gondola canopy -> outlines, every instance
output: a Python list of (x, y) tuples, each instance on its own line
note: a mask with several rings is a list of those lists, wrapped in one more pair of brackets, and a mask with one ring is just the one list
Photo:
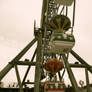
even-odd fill
[(71, 29), (71, 22), (69, 18), (67, 16), (63, 15), (58, 15), (54, 17), (50, 20), (49, 26), (51, 30), (59, 32), (66, 32), (70, 27)]

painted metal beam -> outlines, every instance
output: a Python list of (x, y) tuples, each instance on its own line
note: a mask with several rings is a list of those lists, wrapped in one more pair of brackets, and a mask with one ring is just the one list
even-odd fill
[(62, 80), (65, 73), (65, 67), (64, 70), (62, 74), (61, 79)]
[(47, 7), (46, 9), (47, 4), (47, 0), (43, 0), (42, 8), (41, 19), (41, 28), (42, 28), (45, 21), (45, 15), (46, 11)]
[(79, 87), (78, 89), (78, 85), (75, 78), (73, 73), (71, 69), (67, 60), (67, 57), (64, 55), (62, 55), (65, 65), (65, 67), (67, 70), (71, 83), (74, 89), (74, 92), (80, 92)]
[(35, 84), (35, 82), (24, 82), (24, 84)]
[(59, 79), (61, 82), (61, 74), (62, 73), (58, 72)]
[(76, 4), (76, 0), (74, 0), (73, 12), (73, 16), (72, 23), (72, 27), (74, 27), (75, 17), (75, 12)]
[(20, 91), (18, 92), (23, 92), (23, 89), (20, 77), (17, 65), (15, 65), (15, 68), (17, 79), (19, 86)]
[(86, 65), (86, 67), (92, 74), (92, 69), (88, 63), (85, 63), (87, 62), (83, 60), (77, 53), (72, 50), (69, 52), (82, 64)]
[(84, 64), (70, 64), (68, 65), (72, 68), (86, 68), (86, 65)]
[(88, 71), (85, 67), (85, 70), (86, 80), (87, 92), (92, 92), (90, 90), (89, 79)]
[(41, 73), (41, 69), (40, 65), (42, 62), (42, 36), (41, 32), (39, 32), (38, 36), (37, 39), (38, 37), (37, 50), (36, 62), (35, 73), (35, 81), (34, 88), (34, 92), (40, 92), (40, 87)]
[(3, 70), (0, 71), (0, 82), (2, 80), (5, 75), (9, 72), (14, 65), (13, 64), (14, 62), (19, 61), (19, 60), (30, 48), (37, 40), (36, 38), (32, 40), (20, 53), (11, 61), (12, 63), (11, 65), (10, 63), (7, 65), (6, 66)]
[(22, 61), (18, 61), (13, 64), (20, 65), (26, 65), (29, 66), (27, 65), (34, 66), (36, 65), (36, 62), (32, 62)]
[[(22, 86), (25, 81), (28, 73), (31, 67), (30, 65), (29, 65), (25, 74), (23, 79), (22, 84)], [(34, 59), (37, 51), (37, 47), (36, 49), (31, 60), (32, 63)]]

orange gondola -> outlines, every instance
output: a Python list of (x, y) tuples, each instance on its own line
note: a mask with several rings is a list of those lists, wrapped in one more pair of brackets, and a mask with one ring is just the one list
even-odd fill
[(63, 62), (59, 61), (61, 60), (55, 59), (49, 59), (45, 64), (45, 69), (50, 72), (54, 75), (61, 70), (63, 69), (61, 68), (64, 68)]

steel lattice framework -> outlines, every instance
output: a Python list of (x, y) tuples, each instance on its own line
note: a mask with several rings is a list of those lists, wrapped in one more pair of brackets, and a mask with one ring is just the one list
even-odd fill
[[(15, 67), (17, 77), (19, 85), (20, 91), (21, 92), (23, 92), (23, 86), (28, 83), (26, 82), (25, 81), (29, 71), (31, 68), (31, 66), (35, 66), (35, 80), (34, 82), (30, 82), (27, 84), (34, 84), (34, 92), (40, 92), (40, 84), (42, 79), (46, 77), (45, 75), (44, 77), (44, 64), (48, 58), (50, 58), (54, 57), (54, 58), (58, 57), (59, 59), (63, 59), (65, 67), (65, 69), (66, 69), (73, 88), (74, 88), (74, 92), (82, 92), (79, 88), (73, 73), (71, 68), (85, 68), (86, 74), (87, 91), (88, 92), (90, 92), (89, 84), (88, 71), (92, 73), (92, 67), (83, 60), (76, 52), (72, 50), (68, 53), (64, 54), (59, 54), (48, 53), (48, 46), (50, 39), (51, 34), (50, 36), (51, 31), (49, 31), (49, 23), (52, 18), (57, 15), (62, 15), (62, 14), (66, 16), (68, 16), (68, 11), (69, 13), (68, 8), (70, 7), (63, 5), (62, 7), (60, 4), (56, 4), (54, 1), (56, 0), (43, 0), (42, 10), (41, 19), (41, 24), (40, 28), (36, 28), (36, 24), (34, 22), (34, 38), (20, 53), (10, 62), (9, 63), (1, 72), (0, 70), (0, 80), (2, 80), (5, 75), (14, 67)], [(24, 61), (20, 61), (20, 60), (27, 51), (33, 46), (35, 42), (37, 42), (37, 46), (36, 50), (35, 50), (32, 58), (31, 61), (28, 62)], [(28, 67), (27, 71), (26, 72), (22, 81), (21, 80), (18, 69), (17, 65), (27, 65)], [(74, 21), (75, 17), (75, 5), (76, 1), (74, 0), (73, 4), (72, 8), (73, 6), (73, 13), (71, 30), (71, 34), (73, 34)], [(71, 64), (68, 62), (69, 54), (69, 53), (73, 56), (77, 59), (79, 63), (75, 64)], [(58, 73), (59, 78), (61, 81), (64, 74), (64, 71), (62, 75), (59, 71)], [(34, 62), (34, 58), (36, 57), (36, 62)]]

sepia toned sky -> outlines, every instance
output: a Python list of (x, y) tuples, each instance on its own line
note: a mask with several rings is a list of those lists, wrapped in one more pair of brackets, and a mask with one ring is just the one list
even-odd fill
[[(41, 14), (41, 10), (42, 0), (0, 0), (0, 70), (2, 70), (20, 51), (34, 38), (33, 34), (33, 30), (34, 20), (36, 20), (37, 27), (39, 27), (40, 23)], [(91, 13), (92, 5), (92, 0), (76, 0), (76, 9), (75, 20), (74, 35), (76, 40), (75, 47), (73, 48), (87, 63), (92, 65), (92, 11)], [(11, 82), (16, 81), (17, 81), (16, 78), (14, 69), (13, 68), (9, 74), (2, 80), (7, 84)], [(78, 72), (75, 74), (77, 79), (80, 77), (81, 80), (85, 80), (84, 76), (83, 78), (84, 71), (81, 70), (80, 73)], [(25, 55), (24, 59), (27, 58), (31, 58), (31, 54), (32, 55), (35, 48), (35, 46), (29, 51), (32, 53), (27, 53), (29, 54)], [(25, 69), (24, 67), (24, 70), (20, 68), (21, 74), (21, 76), (23, 76)], [(33, 76), (30, 72), (29, 79), (31, 75), (31, 80)], [(90, 79), (91, 81), (92, 84), (92, 79)], [(92, 75), (89, 76), (92, 77)], [(78, 71), (80, 70), (75, 70)]]

